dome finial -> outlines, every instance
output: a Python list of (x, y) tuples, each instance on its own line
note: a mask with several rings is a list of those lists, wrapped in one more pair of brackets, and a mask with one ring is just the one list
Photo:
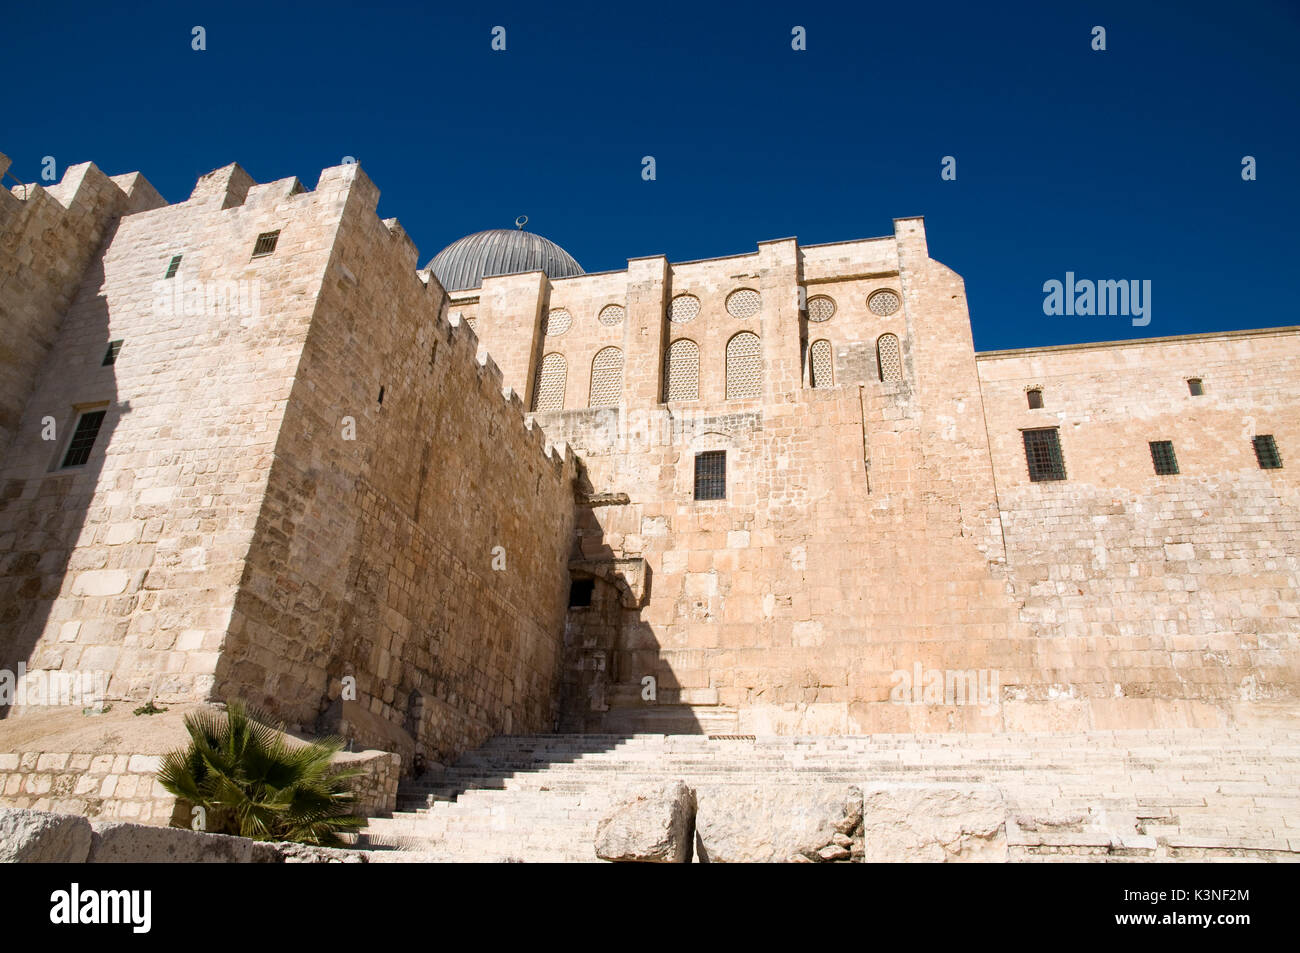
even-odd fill
[(516, 227), (521, 231), (528, 221), (528, 216), (522, 215), (516, 218), (515, 223)]

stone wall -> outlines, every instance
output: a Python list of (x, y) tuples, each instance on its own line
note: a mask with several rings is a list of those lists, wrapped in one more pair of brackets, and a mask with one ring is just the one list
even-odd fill
[[(1047, 358), (975, 356), (961, 277), (930, 258), (921, 220), (899, 219), (893, 238), (806, 248), (792, 260), (781, 241), (760, 246), (760, 254), (654, 268), (655, 258), (630, 262), (628, 272), (563, 279), (543, 286), (545, 308), (563, 307), (573, 317), (569, 330), (534, 345), (569, 359), (566, 410), (535, 415), (551, 437), (571, 443), (584, 462), (584, 491), (603, 503), (581, 512), (578, 533), (584, 568), (643, 557), (650, 580), (646, 605), (625, 605), (610, 591), (570, 615), (570, 697), (587, 710), (571, 722), (599, 726), (605, 706), (642, 707), (640, 678), (656, 676), (660, 703), (735, 706), (742, 729), (781, 732), (1148, 726), (1219, 723), (1245, 686), (1259, 697), (1295, 689), (1295, 515), (1284, 471), (1259, 472), (1247, 439), (1237, 439), (1224, 489), (1194, 506), (1185, 488), (1166, 486), (1122, 520), (1109, 488), (1151, 467), (1144, 437), (1122, 457), (1109, 442), (1146, 427), (1155, 411), (1138, 399), (1161, 344), (1122, 359), (1127, 377), (1096, 366), (1074, 405), (1065, 456), (1090, 462), (1061, 487), (1027, 486), (1018, 429), (1045, 413), (1024, 409), (1028, 382), (1058, 381)], [(1275, 432), (1285, 455), (1295, 429), (1293, 347), (1256, 334), (1223, 358), (1224, 373), (1207, 353), (1180, 359), (1185, 376), (1199, 376), (1228, 395), (1234, 411), (1219, 430)], [(597, 322), (601, 306), (629, 302), (622, 338), (628, 357), (620, 406), (585, 410), (591, 357), (621, 334)], [(725, 342), (742, 329), (763, 337), (764, 385), (761, 400), (726, 400)], [(1227, 601), (1187, 587), (1170, 596), (1167, 561), (1199, 559), (1180, 545), (1192, 530), (1205, 546), (1226, 535), (1218, 569), (1217, 589), (1234, 591)], [(924, 678), (989, 682), (992, 704), (900, 703), (890, 692), (919, 668)], [(665, 404), (661, 398), (663, 350), (682, 335), (700, 343), (700, 399)], [(727, 451), (728, 499), (717, 503), (693, 500), (693, 457), (706, 449)], [(801, 339), (832, 342), (835, 386), (813, 388), (806, 361), (795, 377), (786, 358)], [(825, 323), (785, 315), (784, 300), (831, 296), (836, 313)], [(726, 298), (738, 287), (762, 289), (764, 312), (745, 321), (727, 313)], [(901, 343), (901, 378), (882, 382), (876, 343), (887, 332)], [(700, 298), (700, 316), (682, 326), (662, 319), (670, 300), (683, 292)], [(1089, 542), (1106, 520), (1118, 561), (1099, 573)], [(901, 308), (877, 315), (866, 302), (882, 288), (898, 293)], [(1125, 423), (1084, 443), (1082, 429), (1100, 420)], [(1114, 589), (1134, 593), (1123, 612), (1131, 627), (1117, 625)], [(995, 374), (1014, 377), (1014, 401), (991, 386)], [(492, 312), (479, 312), (480, 330), (493, 336)], [(1073, 387), (1079, 370), (1061, 368), (1059, 381)], [(1124, 575), (1136, 561), (1145, 580), (1136, 585)]]
[(0, 753), (0, 804), (10, 807), (79, 815), (90, 818), (166, 826), (173, 821), (177, 800), (154, 779), (161, 760), (161, 756), (126, 752), (109, 753), (61, 752), (24, 752)]
[[(982, 354), (979, 364), (1012, 580), (1026, 620), (1050, 648), (1043, 662), (1060, 673), (1056, 690), (1068, 697), (1106, 695), (1155, 699), (1184, 697), (1226, 702), (1293, 697), (1299, 671), (1296, 652), (1300, 639), (1300, 484), (1290, 460), (1300, 449), (1300, 332), (1284, 329)], [(1067, 480), (1035, 483), (1029, 480), (1021, 431), (1058, 427)], [(1282, 458), (1282, 469), (1260, 470), (1250, 438), (1273, 433)], [(1171, 440), (1180, 473), (1156, 475), (1148, 443)], [(1109, 652), (1106, 670), (1076, 671), (1086, 650)], [(1042, 389), (1043, 408), (1029, 409), (1026, 391)], [(1188, 378), (1202, 379), (1204, 394), (1192, 396)]]
[[(100, 820), (116, 820), (156, 826), (174, 825), (189, 828), (191, 819), (185, 808), (155, 780), (163, 756), (155, 754), (23, 751), (0, 754), (0, 806), (73, 814)], [(396, 753), (369, 750), (336, 754), (334, 764), (361, 771), (348, 785), (359, 797), (353, 813), (365, 817), (387, 816), (395, 809), (401, 762)]]
[[(235, 165), (204, 176), (188, 202), (123, 216), (108, 244), (86, 270), (0, 471), (0, 668), (109, 674), (111, 699), (201, 700), (208, 696), (260, 507), (280, 424), (330, 249), (344, 183), (325, 180), (317, 192), (304, 192), (295, 178), (258, 186)], [(107, 412), (87, 463), (60, 467), (80, 410)], [(274, 254), (252, 257), (259, 233), (281, 230)], [(124, 342), (114, 364), (102, 364), (109, 340)], [(57, 440), (44, 439), (47, 415), (58, 422)], [(180, 255), (180, 271), (167, 280), (169, 263)]]
[[(65, 313), (92, 258), (121, 215), (157, 207), (166, 204), (139, 172), (110, 178), (89, 162), (68, 167), (61, 182), (47, 186), (36, 184), (16, 186), (10, 191), (0, 189), (0, 315), (6, 332), (0, 340), (0, 450), (4, 450), (16, 434), (24, 407), (55, 341)], [(11, 161), (0, 153), (0, 178), (5, 175)]]
[(415, 274), (416, 249), (395, 221), (381, 222), (374, 213), (379, 191), (353, 166), (354, 177), (276, 447), (272, 471), (218, 674), (216, 692), (223, 697), (242, 695), (288, 719), (329, 731), (346, 730), (361, 743), (440, 761), (498, 734), (554, 726), (574, 507), (572, 458), (546, 448), (541, 430), (526, 426), (519, 397), (503, 391), (502, 375), (464, 322), (444, 316), (444, 294), (435, 279)]

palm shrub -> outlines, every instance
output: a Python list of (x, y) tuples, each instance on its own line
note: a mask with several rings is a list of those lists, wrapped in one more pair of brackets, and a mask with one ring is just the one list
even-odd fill
[(365, 821), (349, 812), (357, 799), (346, 783), (361, 772), (356, 769), (334, 769), (330, 760), (343, 746), (336, 736), (291, 746), (281, 725), (240, 701), (231, 701), (225, 713), (204, 709), (187, 714), (183, 722), (191, 740), (188, 746), (165, 755), (156, 778), (166, 790), (206, 812), (206, 830), (260, 840), (286, 841), (325, 846), (340, 845), (339, 832), (360, 827)]

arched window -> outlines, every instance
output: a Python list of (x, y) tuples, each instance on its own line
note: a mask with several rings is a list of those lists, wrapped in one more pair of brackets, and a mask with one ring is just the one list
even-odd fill
[(689, 339), (679, 339), (672, 342), (666, 354), (664, 380), (665, 401), (696, 400), (699, 396), (699, 349), (697, 344)]
[(533, 398), (532, 411), (537, 412), (553, 411), (563, 409), (567, 370), (566, 359), (560, 353), (549, 353), (544, 356), (537, 377)]
[(899, 340), (893, 333), (887, 333), (880, 336), (877, 341), (877, 352), (880, 380), (884, 382), (899, 381), (903, 380), (901, 350)]
[(623, 370), (623, 352), (618, 347), (608, 347), (599, 351), (593, 360), (590, 386), (589, 407), (617, 406), (622, 396)]
[(810, 361), (809, 374), (811, 386), (815, 388), (828, 388), (833, 387), (833, 356), (831, 344), (828, 340), (820, 339), (812, 343), (810, 350)]
[(726, 398), (730, 400), (756, 398), (761, 396), (762, 388), (762, 357), (760, 340), (758, 336), (750, 332), (739, 332), (729, 342), (726, 349)]

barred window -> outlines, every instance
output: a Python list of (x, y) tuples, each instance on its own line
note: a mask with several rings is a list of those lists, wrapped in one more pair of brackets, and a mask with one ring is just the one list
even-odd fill
[(165, 274), (165, 279), (172, 279), (177, 273), (182, 260), (182, 255), (175, 255), (170, 261)]
[(740, 332), (729, 341), (726, 351), (726, 396), (727, 400), (755, 398), (761, 396), (762, 384), (762, 357), (760, 340), (758, 336), (750, 332)]
[(279, 230), (259, 234), (256, 241), (252, 257), (259, 257), (272, 254), (276, 249), (278, 242)]
[(623, 370), (623, 352), (618, 347), (608, 347), (599, 351), (593, 360), (590, 388), (589, 407), (617, 406), (622, 396)]
[(107, 349), (102, 359), (101, 366), (107, 366), (115, 364), (124, 342), (122, 339), (109, 342)]
[(1253, 438), (1253, 445), (1260, 469), (1282, 469), (1282, 462), (1273, 435), (1258, 435)]
[(761, 295), (755, 289), (743, 288), (735, 291), (728, 295), (725, 304), (728, 313), (733, 317), (740, 319), (747, 319), (759, 313), (761, 309)]
[(1043, 409), (1043, 390), (1036, 388), (1028, 391), (1027, 393), (1028, 407), (1031, 409)]
[(1035, 482), (1066, 480), (1066, 473), (1060, 446), (1058, 428), (1044, 428), (1023, 431), (1025, 450), (1030, 480)]
[(710, 451), (695, 454), (694, 495), (695, 500), (721, 500), (726, 498), (726, 451)]
[(828, 388), (833, 386), (833, 353), (830, 341), (822, 339), (813, 342), (810, 349), (810, 383), (813, 388)]
[(88, 461), (94, 444), (106, 415), (104, 410), (83, 412), (78, 420), (61, 465), (64, 468), (82, 466)]
[(885, 382), (901, 381), (903, 377), (902, 370), (901, 350), (899, 340), (895, 334), (887, 333), (880, 336), (877, 341), (877, 353), (880, 381)]
[(1154, 467), (1154, 472), (1158, 475), (1176, 475), (1180, 473), (1172, 441), (1151, 441), (1149, 445)]
[(696, 400), (699, 396), (699, 347), (694, 341), (687, 339), (679, 339), (672, 342), (666, 355), (664, 380), (665, 384), (665, 401)]
[(671, 301), (669, 307), (669, 319), (674, 323), (686, 323), (692, 320), (699, 314), (700, 308), (699, 299), (692, 295), (684, 294), (674, 297)]
[(834, 300), (828, 296), (818, 295), (809, 299), (807, 303), (807, 315), (809, 321), (821, 323), (828, 320), (835, 314), (836, 308)]
[(602, 308), (598, 315), (598, 320), (602, 325), (609, 326), (616, 326), (623, 322), (625, 315), (625, 310), (622, 305), (614, 304), (610, 304)]
[(555, 411), (563, 409), (567, 371), (567, 362), (560, 353), (549, 353), (544, 356), (538, 374), (534, 392), (532, 411), (537, 412)]

